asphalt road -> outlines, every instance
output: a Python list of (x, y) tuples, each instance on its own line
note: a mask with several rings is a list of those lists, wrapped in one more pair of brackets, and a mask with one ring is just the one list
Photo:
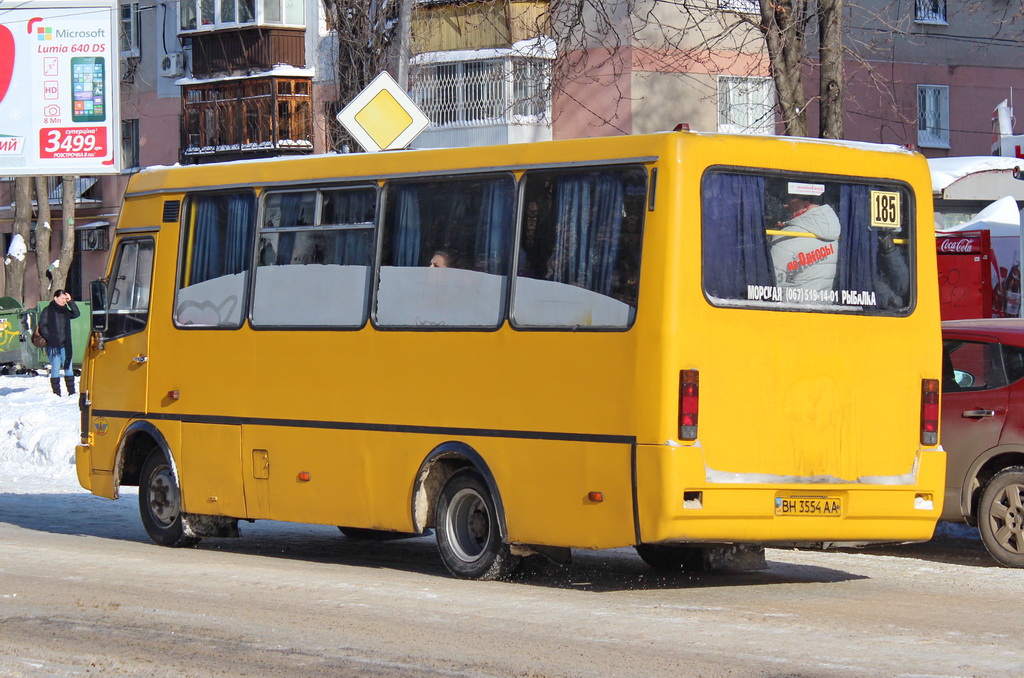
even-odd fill
[(446, 574), (430, 537), (379, 543), (349, 541), (332, 527), (243, 522), (240, 540), (207, 540), (194, 549), (169, 549), (150, 544), (139, 525), (133, 496), (114, 502), (77, 494), (0, 495), (0, 676), (521, 676), (525, 677), (690, 676), (1024, 676), (1021, 624), (1024, 614), (1024, 572), (996, 567), (977, 540), (948, 540), (862, 552), (819, 552), (769, 549), (767, 571), (660, 576), (648, 569), (630, 549), (576, 553), (570, 567), (537, 566), (516, 582), (462, 582)]

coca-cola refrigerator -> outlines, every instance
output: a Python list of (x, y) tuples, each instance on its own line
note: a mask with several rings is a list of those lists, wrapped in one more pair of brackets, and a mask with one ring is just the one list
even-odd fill
[(997, 317), (1019, 317), (1021, 310), (1020, 251), (1020, 238), (994, 237), (986, 230), (936, 233), (941, 315), (942, 320)]

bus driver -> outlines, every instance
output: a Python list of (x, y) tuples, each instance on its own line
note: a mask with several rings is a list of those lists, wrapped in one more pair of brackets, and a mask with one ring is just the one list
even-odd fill
[(770, 248), (776, 282), (779, 287), (797, 287), (813, 290), (832, 290), (835, 278), (838, 258), (838, 240), (841, 228), (839, 219), (831, 205), (814, 203), (806, 196), (790, 196), (784, 205), (791, 216), (784, 224), (779, 224), (779, 230), (811, 235), (776, 235), (772, 237)]

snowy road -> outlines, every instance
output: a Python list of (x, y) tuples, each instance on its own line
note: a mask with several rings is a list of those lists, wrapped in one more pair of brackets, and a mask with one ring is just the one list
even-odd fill
[(441, 676), (720, 677), (773, 676), (1024, 676), (1024, 571), (996, 567), (977, 539), (959, 537), (865, 553), (768, 550), (769, 570), (754, 573), (657, 576), (628, 549), (596, 553), (576, 552), (571, 568), (546, 570), (514, 583), (466, 582), (450, 578), (438, 559), (431, 537), (383, 543), (353, 542), (330, 527), (243, 522), (241, 540), (207, 540), (194, 549), (167, 549), (150, 544), (141, 527), (133, 494), (114, 502), (87, 495), (75, 482), (70, 454), (76, 438), (77, 410), (71, 399), (55, 399), (44, 379), (0, 377), (0, 676)]
[(629, 550), (577, 555), (572, 567), (512, 583), (468, 582), (448, 578), (429, 538), (375, 544), (349, 541), (332, 528), (267, 524), (245, 525), (242, 540), (208, 540), (195, 549), (173, 550), (149, 544), (139, 526), (132, 496), (115, 503), (76, 494), (0, 495), (0, 676), (144, 675), (149, 676), (835, 676), (1024, 676), (1020, 629), (1024, 611), (1024, 572), (995, 568), (976, 541), (959, 540), (879, 554), (768, 551), (770, 569), (759, 573), (656, 577)]

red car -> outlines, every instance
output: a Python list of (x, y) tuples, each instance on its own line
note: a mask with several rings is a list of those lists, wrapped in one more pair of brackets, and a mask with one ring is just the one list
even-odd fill
[(947, 453), (947, 474), (943, 519), (977, 525), (986, 548), (999, 563), (1011, 567), (1024, 567), (1024, 319), (948, 320), (942, 323), (944, 353), (940, 441)]

